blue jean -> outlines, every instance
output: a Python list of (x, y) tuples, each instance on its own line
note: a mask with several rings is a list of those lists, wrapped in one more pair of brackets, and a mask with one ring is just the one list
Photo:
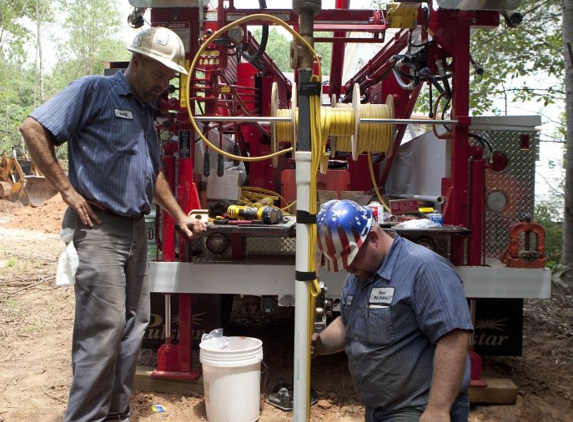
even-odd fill
[[(365, 422), (418, 422), (425, 409), (425, 406), (415, 406), (398, 410), (390, 411), (385, 411), (380, 408), (376, 409), (366, 408)], [(458, 396), (452, 407), (450, 412), (451, 422), (468, 422), (470, 409), (469, 395), (466, 393)]]

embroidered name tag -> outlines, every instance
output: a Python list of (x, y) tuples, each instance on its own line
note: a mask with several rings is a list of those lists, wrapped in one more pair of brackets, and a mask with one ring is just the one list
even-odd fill
[(370, 305), (391, 305), (395, 291), (395, 287), (382, 287), (380, 288), (373, 288), (370, 295), (369, 302)]
[(115, 109), (115, 116), (119, 118), (131, 120), (133, 120), (133, 113), (129, 110), (125, 110)]

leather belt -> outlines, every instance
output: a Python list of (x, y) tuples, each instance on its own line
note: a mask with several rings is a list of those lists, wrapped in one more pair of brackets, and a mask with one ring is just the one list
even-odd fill
[(99, 211), (110, 215), (131, 220), (138, 220), (144, 217), (145, 213), (141, 212), (136, 214), (125, 216), (127, 215), (121, 215), (107, 208), (101, 204), (95, 201), (91, 200), (87, 200), (88, 203), (92, 206), (93, 206), (96, 211)]
[(108, 209), (103, 209), (102, 212), (118, 217), (127, 219), (132, 220), (138, 220), (144, 217), (145, 214), (142, 212), (137, 214), (129, 215), (130, 216), (122, 215), (118, 214)]

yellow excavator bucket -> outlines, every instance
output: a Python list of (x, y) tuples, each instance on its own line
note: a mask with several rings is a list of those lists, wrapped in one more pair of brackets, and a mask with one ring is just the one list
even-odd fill
[(58, 192), (49, 181), (42, 176), (34, 176), (30, 175), (25, 177), (24, 195), (27, 196), (28, 205), (35, 207), (41, 206), (46, 201), (55, 196)]
[[(0, 156), (0, 199), (7, 199), (14, 202), (19, 202), (25, 206), (29, 205), (34, 207), (38, 207), (58, 193), (58, 191), (43, 176), (25, 173), (21, 164), (15, 155), (11, 157), (4, 151)], [(31, 173), (31, 165), (23, 168), (27, 168)]]

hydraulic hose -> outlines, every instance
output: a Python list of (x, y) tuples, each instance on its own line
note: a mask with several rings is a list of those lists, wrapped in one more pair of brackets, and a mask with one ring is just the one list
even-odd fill
[[(223, 27), (211, 35), (200, 47), (191, 63), (189, 70), (189, 75), (193, 75), (196, 65), (206, 46), (211, 44), (216, 39), (220, 38), (222, 34), (237, 26), (239, 26), (253, 20), (260, 20), (272, 22), (282, 26), (302, 44), (311, 51), (318, 63), (318, 73), (321, 74), (321, 68), (317, 53), (308, 42), (282, 20), (272, 15), (260, 14), (254, 14), (237, 20)], [(292, 152), (294, 148), (289, 148), (266, 155), (257, 157), (248, 157), (231, 154), (219, 148), (212, 143), (203, 135), (198, 127), (191, 109), (191, 102), (187, 101), (187, 107), (188, 115), (192, 125), (199, 136), (211, 149), (224, 156), (233, 160), (249, 162), (261, 161)], [(185, 97), (190, 98), (190, 83), (186, 83)]]
[[(269, 30), (268, 25), (262, 25), (262, 31), (261, 42), (258, 49), (254, 55), (251, 57), (247, 51), (243, 51), (242, 57), (260, 70), (262, 70), (260, 64), (258, 64), (258, 61), (265, 51), (268, 40)], [(261, 9), (265, 9), (267, 8), (265, 0), (259, 0), (259, 4)]]

